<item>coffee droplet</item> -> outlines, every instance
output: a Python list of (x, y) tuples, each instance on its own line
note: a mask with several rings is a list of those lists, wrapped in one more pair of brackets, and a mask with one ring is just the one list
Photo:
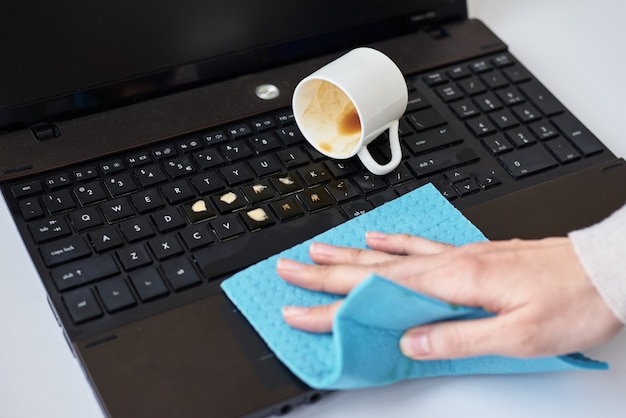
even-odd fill
[(206, 202), (203, 200), (198, 200), (193, 204), (191, 208), (193, 212), (197, 213), (206, 212), (207, 210)]
[(338, 130), (341, 136), (347, 136), (360, 135), (361, 127), (360, 119), (358, 114), (354, 105), (350, 102), (348, 106), (345, 107), (344, 112), (340, 116), (338, 120)]

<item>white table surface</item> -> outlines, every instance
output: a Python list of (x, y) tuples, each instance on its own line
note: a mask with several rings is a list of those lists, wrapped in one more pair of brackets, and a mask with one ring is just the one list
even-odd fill
[[(626, 156), (626, 144), (619, 127), (624, 118), (623, 103), (626, 96), (624, 41), (626, 37), (626, 3), (618, 0), (579, 0), (575, 2), (564, 0), (470, 0), (470, 15), (481, 19), (510, 46), (511, 51), (560, 99), (619, 156)], [(403, 383), (383, 388), (335, 393), (314, 405), (299, 408), (289, 414), (294, 418), (322, 417), (499, 417), (600, 417), (626, 417), (626, 330), (608, 343), (587, 352), (590, 356), (610, 362), (611, 370), (607, 372), (577, 372), (516, 376), (478, 376), (430, 379)], [(13, 225), (9, 220), (5, 201), (0, 199), (0, 339), (0, 417), (56, 417), (71, 418), (98, 417), (102, 415), (97, 402), (77, 362), (72, 355), (47, 305), (45, 293), (24, 250), (13, 243), (21, 242)]]

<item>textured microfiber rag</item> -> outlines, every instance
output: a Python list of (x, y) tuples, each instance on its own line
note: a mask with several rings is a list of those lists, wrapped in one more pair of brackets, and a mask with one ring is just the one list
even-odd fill
[(422, 324), (440, 321), (483, 317), (491, 314), (480, 309), (451, 305), (418, 293), (378, 276), (372, 276), (353, 289), (346, 298), (336, 315), (331, 333), (315, 334), (291, 328), (282, 318), (281, 309), (287, 305), (310, 306), (331, 303), (342, 296), (306, 290), (286, 283), (276, 273), (276, 263), (279, 257), (312, 263), (307, 253), (311, 242), (316, 241), (336, 245), (366, 248), (365, 232), (407, 233), (456, 245), (487, 239), (431, 185), (427, 185), (321, 234), (314, 238), (247, 268), (225, 281), (222, 286), (228, 296), (266, 342), (275, 355), (296, 375), (311, 387), (322, 389), (346, 389), (385, 385), (405, 379), (447, 375), (527, 373), (587, 369), (608, 369), (608, 364), (589, 359), (579, 353), (563, 356), (523, 359), (495, 356), (487, 356), (450, 360), (417, 361), (406, 358), (399, 350), (399, 339), (406, 329)]

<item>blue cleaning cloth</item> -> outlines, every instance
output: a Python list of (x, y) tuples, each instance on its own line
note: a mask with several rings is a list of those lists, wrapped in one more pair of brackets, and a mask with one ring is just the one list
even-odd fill
[(482, 233), (476, 228), (431, 185), (427, 185), (323, 233), (312, 239), (249, 267), (223, 282), (223, 290), (266, 342), (275, 355), (296, 375), (311, 387), (322, 389), (349, 389), (384, 385), (406, 379), (448, 375), (526, 373), (588, 369), (602, 370), (608, 368), (608, 364), (589, 359), (578, 353), (570, 355), (529, 359), (489, 356), (450, 360), (417, 361), (406, 358), (399, 350), (399, 339), (406, 329), (419, 325), (438, 321), (479, 318), (490, 314), (481, 309), (454, 306), (418, 293), (378, 276), (372, 276), (353, 289), (337, 312), (331, 333), (321, 334), (310, 333), (292, 328), (282, 320), (281, 309), (287, 305), (309, 306), (331, 303), (343, 297), (325, 293), (306, 290), (286, 283), (275, 273), (276, 263), (279, 257), (312, 263), (307, 252), (312, 241), (337, 245), (365, 248), (365, 232), (407, 233), (456, 245), (486, 240)]

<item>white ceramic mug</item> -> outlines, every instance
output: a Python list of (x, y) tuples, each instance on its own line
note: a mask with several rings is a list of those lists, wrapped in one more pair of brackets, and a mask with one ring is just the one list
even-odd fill
[[(393, 61), (381, 52), (371, 48), (362, 47), (353, 50), (324, 66), (305, 78), (296, 86), (292, 102), (296, 123), (306, 139), (320, 152), (332, 158), (345, 159), (358, 155), (365, 167), (374, 174), (381, 175), (389, 173), (401, 163), (402, 155), (398, 133), (399, 120), (406, 110), (408, 95), (406, 83), (402, 73)], [(375, 161), (367, 147), (370, 143), (388, 129), (391, 154), (390, 161), (383, 165)]]

